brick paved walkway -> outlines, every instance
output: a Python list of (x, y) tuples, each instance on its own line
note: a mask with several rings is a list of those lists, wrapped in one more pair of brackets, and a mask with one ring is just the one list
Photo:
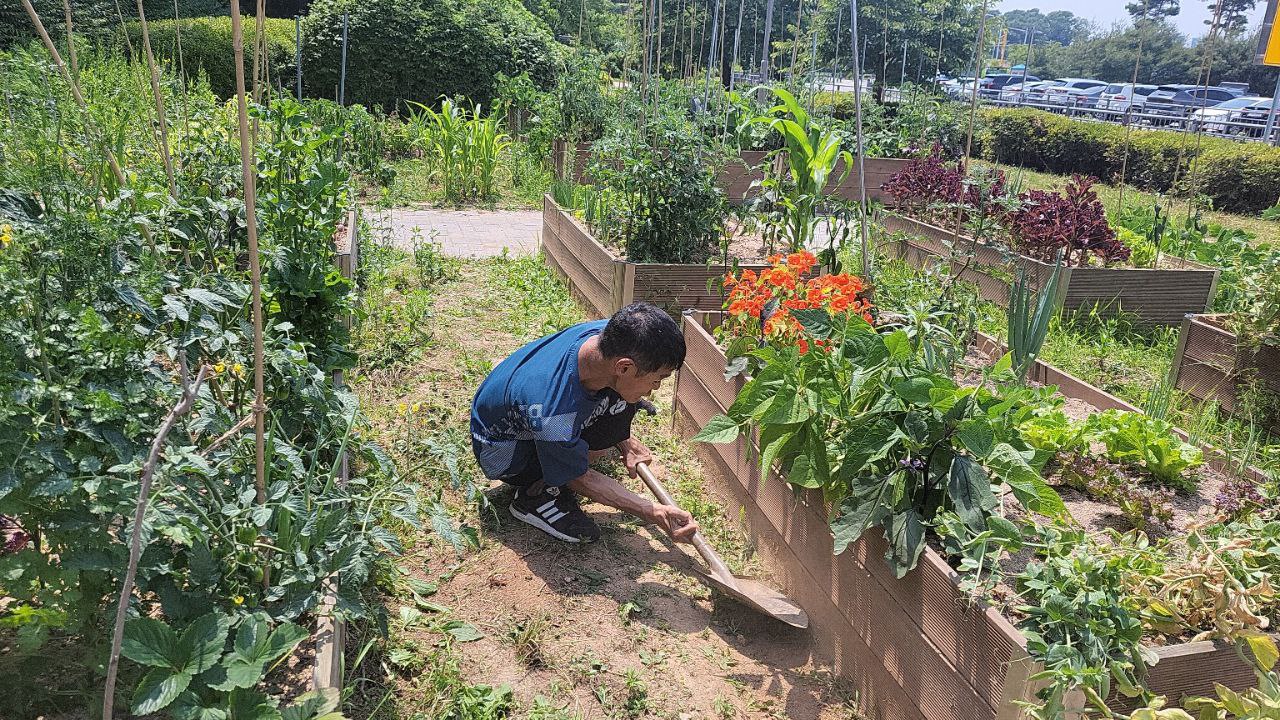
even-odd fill
[(379, 213), (371, 212), (371, 222), (384, 228), (389, 225), (395, 246), (412, 251), (415, 233), (423, 240), (430, 239), (441, 244), (444, 254), (459, 257), (493, 257), (501, 255), (505, 248), (512, 255), (532, 254), (537, 248), (537, 238), (542, 226), (541, 212), (536, 211), (430, 210), (396, 209)]

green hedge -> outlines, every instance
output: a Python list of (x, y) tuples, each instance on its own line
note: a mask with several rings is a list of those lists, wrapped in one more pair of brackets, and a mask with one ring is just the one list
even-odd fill
[[(74, 32), (89, 39), (108, 38), (119, 30), (122, 18), (125, 23), (137, 20), (136, 0), (73, 0), (72, 5)], [(30, 20), (19, 0), (0, 2), (0, 50), (38, 38)], [(64, 14), (61, 0), (32, 0), (33, 5), (50, 35), (60, 39), (64, 34)], [(212, 15), (228, 15), (230, 6), (223, 0), (178, 0), (177, 11), (180, 17), (188, 18)], [(174, 0), (143, 0), (148, 20), (174, 17), (175, 5)], [(253, 4), (245, 1), (244, 6), (251, 9)]]
[[(1188, 195), (1198, 194), (1210, 197), (1216, 209), (1253, 214), (1275, 205), (1280, 192), (1280, 149), (1257, 143), (1191, 135), (1178, 132), (1135, 128), (1130, 130), (1115, 124), (1082, 121), (1033, 109), (984, 109), (980, 141), (983, 156), (990, 160), (1060, 174), (1082, 173), (1112, 182), (1120, 177), (1127, 141), (1129, 149), (1125, 181), (1144, 189)], [(1200, 157), (1193, 170), (1193, 160)]]
[(443, 95), (461, 95), (487, 105), (495, 93), (495, 77), (499, 71), (510, 76), (527, 71), (536, 84), (545, 88), (554, 76), (560, 49), (544, 22), (532, 15), (516, 0), (315, 0), (304, 22), (303, 64), (305, 93), (319, 97), (334, 97), (339, 79), (343, 11), (348, 12), (349, 43), (346, 88), (347, 101), (382, 106), (389, 112), (397, 108), (404, 110), (403, 100), (434, 103)]
[[(231, 23), (231, 17), (203, 17), (191, 19), (147, 21), (153, 52), (160, 58), (169, 60), (173, 67), (177, 67), (177, 38), (175, 27), (180, 23), (183, 68), (188, 76), (194, 78), (202, 71), (207, 75), (212, 90), (221, 97), (229, 97), (235, 93), (235, 82)], [(274, 85), (278, 83), (289, 89), (293, 87), (295, 67), (295, 29), (293, 20), (267, 19), (264, 26), (268, 44), (270, 81)], [(254, 17), (244, 17), (244, 49), (246, 82), (252, 82), (252, 69)], [(127, 27), (134, 52), (141, 52), (141, 29), (139, 23), (132, 23)], [(117, 36), (117, 43), (122, 51), (127, 47), (122, 37)]]

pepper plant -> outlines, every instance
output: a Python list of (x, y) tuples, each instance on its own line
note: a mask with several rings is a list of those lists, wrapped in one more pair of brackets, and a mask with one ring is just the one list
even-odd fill
[[(761, 365), (726, 414), (714, 416), (694, 440), (720, 443), (731, 442), (751, 428), (757, 428), (762, 476), (779, 466), (790, 485), (821, 490), (833, 508), (834, 551), (839, 554), (874, 526), (882, 529), (888, 545), (885, 559), (899, 578), (914, 568), (924, 548), (926, 532), (941, 511), (954, 511), (971, 528), (982, 531), (1001, 503), (996, 490), (1002, 482), (1028, 510), (1055, 517), (1066, 513), (1062, 501), (1029, 464), (1035, 453), (1022, 439), (1016, 427), (1031, 414), (1039, 392), (991, 381), (976, 387), (962, 387), (946, 376), (926, 369), (908, 333), (901, 329), (882, 335), (856, 313), (832, 316), (824, 310), (793, 310), (809, 348), (792, 345), (766, 345), (748, 353)], [(989, 381), (1009, 379), (1011, 359), (1002, 358)]]

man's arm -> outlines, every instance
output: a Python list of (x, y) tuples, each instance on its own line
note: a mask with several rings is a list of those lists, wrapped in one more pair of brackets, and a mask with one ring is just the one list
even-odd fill
[(659, 526), (676, 541), (688, 542), (699, 527), (697, 523), (689, 513), (679, 508), (654, 502), (633, 493), (613, 478), (589, 468), (586, 473), (570, 482), (569, 489), (599, 503), (612, 507)]

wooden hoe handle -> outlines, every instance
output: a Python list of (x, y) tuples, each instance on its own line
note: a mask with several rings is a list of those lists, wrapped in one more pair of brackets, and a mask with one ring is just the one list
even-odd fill
[[(706, 542), (700, 534), (695, 532), (690, 541), (697, 551), (709, 565), (713, 573), (729, 584), (733, 584), (734, 577), (732, 573), (718, 555)], [(649, 489), (660, 502), (669, 506), (678, 507), (673, 499), (664, 487), (653, 474), (646, 463), (641, 462), (636, 464), (637, 473)]]

